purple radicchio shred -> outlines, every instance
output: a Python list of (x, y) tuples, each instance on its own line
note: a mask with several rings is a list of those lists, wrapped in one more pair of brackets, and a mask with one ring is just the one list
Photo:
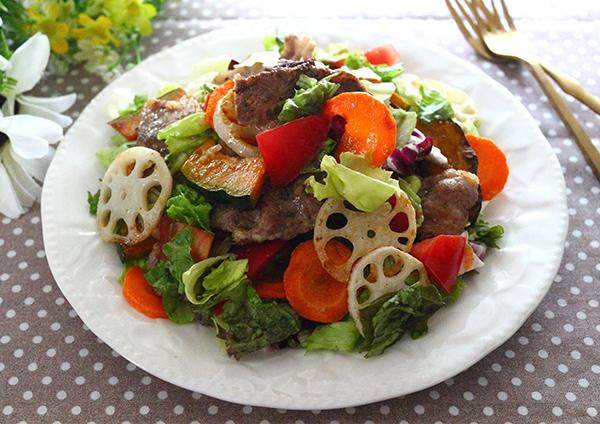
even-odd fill
[(329, 130), (328, 136), (336, 142), (339, 142), (345, 130), (346, 119), (339, 115), (334, 115), (331, 120)]
[(487, 250), (487, 246), (483, 243), (470, 241), (469, 243), (471, 246), (475, 254), (480, 260), (484, 261), (486, 254)]
[[(386, 165), (390, 169), (401, 176), (407, 176), (415, 173), (415, 165), (417, 161), (423, 159), (431, 153), (433, 145), (432, 139), (426, 136), (423, 140), (416, 143), (411, 143), (399, 149), (395, 149), (393, 153), (388, 157)], [(415, 136), (414, 131), (412, 136)]]

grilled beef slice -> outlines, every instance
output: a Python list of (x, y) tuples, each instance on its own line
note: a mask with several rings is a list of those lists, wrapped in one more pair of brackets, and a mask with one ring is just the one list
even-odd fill
[(289, 240), (300, 234), (308, 232), (313, 229), (317, 214), (322, 204), (310, 194), (306, 193), (304, 188), (304, 178), (298, 178), (285, 188), (274, 188), (270, 186), (265, 186), (261, 198), (254, 209), (244, 210), (232, 205), (216, 204), (211, 214), (211, 223), (213, 228), (219, 230), (231, 233), (232, 242), (238, 245), (269, 240), (280, 239)]
[[(294, 95), (296, 83), (301, 74), (318, 79), (331, 75), (332, 71), (328, 68), (316, 66), (313, 59), (300, 61), (283, 61), (278, 65), (246, 78), (236, 79), (234, 91), (235, 95), (235, 106), (238, 122), (242, 125), (260, 126), (276, 120), (277, 116), (281, 109), (283, 102)], [(356, 77), (343, 72), (331, 80), (341, 85), (336, 94), (349, 91), (365, 91)]]
[(469, 222), (478, 215), (481, 205), (481, 196), (478, 179), (475, 175), (465, 171), (453, 169), (448, 169), (438, 174), (424, 178), (419, 194), (422, 201), (424, 220), (423, 224), (418, 230), (418, 239), (424, 239), (431, 238), (441, 234), (454, 235), (461, 234)]
[(193, 96), (184, 94), (176, 100), (149, 99), (144, 106), (142, 110), (142, 116), (137, 128), (138, 134), (137, 144), (143, 146), (159, 151), (163, 156), (167, 154), (168, 150), (164, 141), (158, 140), (157, 135), (160, 130), (168, 125), (181, 119), (195, 112), (201, 107)]

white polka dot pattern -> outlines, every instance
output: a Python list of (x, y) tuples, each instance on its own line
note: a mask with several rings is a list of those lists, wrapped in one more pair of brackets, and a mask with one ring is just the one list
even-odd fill
[[(231, 404), (181, 389), (155, 379), (120, 357), (85, 327), (57, 289), (45, 260), (38, 206), (18, 220), (0, 219), (0, 412), (0, 422), (38, 422), (191, 423), (290, 422), (299, 423), (389, 422), (412, 423), (505, 422), (596, 422), (600, 405), (600, 355), (596, 346), (600, 339), (599, 285), (600, 277), (600, 232), (596, 224), (600, 219), (600, 186), (565, 128), (527, 71), (516, 64), (493, 64), (475, 57), (441, 7), (434, 8), (431, 2), (419, 2), (407, 9), (368, 7), (349, 4), (342, 9), (311, 1), (291, 13), (283, 2), (256, 2), (246, 9), (231, 0), (168, 1), (153, 35), (143, 42), (142, 53), (146, 56), (183, 39), (229, 24), (232, 18), (265, 18), (306, 15), (374, 18), (377, 26), (399, 31), (440, 44), (456, 54), (476, 64), (511, 90), (526, 105), (550, 141), (562, 165), (568, 188), (570, 227), (563, 263), (548, 295), (515, 336), (469, 370), (430, 389), (409, 396), (360, 407), (328, 411), (286, 411)], [(580, 80), (598, 96), (600, 92), (600, 33), (597, 28), (600, 6), (597, 2), (582, 2), (559, 14), (560, 1), (554, 0), (540, 10), (526, 7), (530, 2), (510, 2), (516, 15), (542, 19), (520, 21), (518, 27), (531, 34), (535, 46), (543, 57)], [(73, 118), (104, 85), (100, 80), (77, 69), (62, 78), (46, 78), (40, 90), (54, 95), (73, 87), (80, 93)], [(598, 145), (599, 116), (568, 97), (569, 103)], [(565, 20), (559, 25), (543, 19), (554, 16)], [(382, 18), (409, 17), (400, 23)]]

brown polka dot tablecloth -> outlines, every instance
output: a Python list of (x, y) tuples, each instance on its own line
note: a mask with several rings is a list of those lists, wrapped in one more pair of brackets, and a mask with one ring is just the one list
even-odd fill
[[(230, 0), (169, 0), (155, 24), (155, 33), (142, 42), (145, 57), (188, 37), (226, 26), (234, 27), (238, 19), (263, 21), (275, 29), (277, 18), (323, 19), (333, 26), (336, 19), (356, 19), (357, 28), (376, 25), (379, 30), (400, 32), (441, 46), (471, 62), (512, 91), (538, 121), (560, 161), (566, 177), (570, 223), (562, 265), (546, 298), (513, 337), (478, 363), (457, 376), (422, 392), (370, 405), (337, 410), (289, 411), (232, 404), (188, 391), (154, 378), (119, 356), (89, 331), (66, 301), (54, 281), (45, 258), (39, 205), (16, 221), (0, 217), (0, 423), (342, 423), (354, 422), (365, 423), (600, 423), (600, 184), (594, 177), (574, 141), (527, 70), (518, 64), (493, 64), (477, 57), (460, 35), (441, 1), (431, 0), (415, 2), (385, 1), (354, 2), (306, 0), (300, 3), (280, 1), (243, 2)], [(529, 35), (538, 53), (562, 70), (577, 78), (596, 95), (600, 95), (600, 2), (588, 0), (552, 1), (508, 1), (520, 29)], [(77, 91), (78, 101), (72, 112), (73, 118), (105, 84), (98, 78), (77, 69), (62, 77), (46, 77), (38, 91), (45, 95)], [(600, 117), (567, 96), (570, 106), (598, 146), (600, 131)]]

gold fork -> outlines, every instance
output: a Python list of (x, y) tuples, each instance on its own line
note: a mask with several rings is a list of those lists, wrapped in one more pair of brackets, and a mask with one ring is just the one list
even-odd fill
[(526, 63), (562, 119), (571, 131), (598, 179), (600, 179), (600, 153), (594, 145), (565, 102), (551, 84), (546, 72), (566, 91), (587, 105), (596, 112), (600, 114), (600, 100), (589, 93), (575, 80), (552, 68), (531, 52), (527, 41), (517, 30), (505, 4), (504, 0), (490, 0), (491, 6), (486, 5), (482, 0), (464, 0), (464, 4), (459, 0), (446, 0), (447, 5), (460, 30), (476, 52), (488, 59), (493, 60), (511, 61), (518, 60)]

